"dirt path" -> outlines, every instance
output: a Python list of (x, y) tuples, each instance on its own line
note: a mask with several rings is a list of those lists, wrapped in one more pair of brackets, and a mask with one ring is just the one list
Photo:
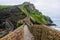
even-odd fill
[(34, 40), (34, 37), (29, 30), (26, 24), (24, 27), (24, 40)]

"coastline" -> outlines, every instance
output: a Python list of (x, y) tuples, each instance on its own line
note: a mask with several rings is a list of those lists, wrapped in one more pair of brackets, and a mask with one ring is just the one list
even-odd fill
[(55, 29), (59, 31), (60, 31), (60, 28), (56, 26), (50, 26), (50, 27)]

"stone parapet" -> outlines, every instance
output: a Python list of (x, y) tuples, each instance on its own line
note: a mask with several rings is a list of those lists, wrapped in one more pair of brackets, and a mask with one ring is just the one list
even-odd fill
[(22, 26), (18, 28), (12, 32), (11, 32), (7, 35), (2, 38), (0, 38), (0, 40), (24, 40), (24, 27)]
[(60, 40), (60, 31), (57, 30), (47, 26), (43, 25), (33, 25), (35, 26), (29, 27), (30, 32), (34, 35), (35, 40)]

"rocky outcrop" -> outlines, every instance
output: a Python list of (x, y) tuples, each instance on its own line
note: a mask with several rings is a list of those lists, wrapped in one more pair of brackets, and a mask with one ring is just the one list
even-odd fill
[(0, 37), (2, 37), (11, 31), (14, 31), (12, 30), (16, 29), (16, 23), (20, 20), (24, 19), (26, 16), (19, 8), (15, 6), (12, 6), (8, 8), (0, 8), (0, 29), (3, 29), (7, 31), (2, 32), (4, 31), (0, 32)]
[[(22, 24), (26, 24), (26, 23), (28, 24), (31, 23), (31, 25), (35, 23), (35, 24), (44, 24), (45, 25), (45, 24), (52, 24), (54, 22), (50, 19), (50, 17), (47, 17), (46, 16), (42, 14), (42, 12), (40, 12), (36, 9), (35, 8), (34, 5), (28, 2), (24, 2), (23, 4), (20, 5), (15, 5), (15, 6), (6, 7), (6, 8), (0, 8), (0, 25), (1, 27), (0, 27), (2, 29), (4, 28), (5, 30), (8, 30), (3, 32), (3, 33), (1, 32), (3, 34), (2, 36), (4, 36), (5, 35), (4, 32), (6, 32), (7, 33), (11, 31), (12, 31), (17, 28), (16, 26), (18, 25), (19, 22), (21, 24), (22, 23)], [(24, 19), (25, 18), (27, 17), (27, 19), (26, 20)], [(29, 15), (27, 16), (27, 15)]]
[(34, 21), (36, 21), (36, 23), (40, 23), (47, 24), (52, 24), (53, 22), (49, 16), (43, 15), (43, 13), (38, 11), (39, 10), (35, 9), (34, 5), (28, 2), (25, 2), (23, 3), (24, 7), (32, 18), (30, 18)]

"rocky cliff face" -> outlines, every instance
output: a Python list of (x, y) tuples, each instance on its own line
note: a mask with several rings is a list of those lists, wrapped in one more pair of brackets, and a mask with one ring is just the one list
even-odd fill
[[(48, 17), (42, 14), (42, 12), (40, 12), (36, 9), (35, 9), (34, 5), (28, 2), (24, 2), (24, 3), (20, 5), (10, 6), (7, 7), (5, 6), (6, 7), (2, 6), (4, 8), (0, 8), (0, 28), (5, 28), (6, 32), (6, 33), (10, 31), (13, 31), (16, 27), (17, 25), (17, 27), (21, 24), (18, 24), (18, 21), (24, 19), (26, 17), (28, 17), (27, 14), (28, 16), (29, 14), (29, 18), (32, 19), (28, 21), (33, 22), (31, 23), (35, 24), (33, 23), (38, 24), (36, 23), (41, 24), (52, 24), (54, 22), (49, 18), (51, 17)], [(1, 32), (2, 33), (1, 36), (3, 36), (5, 34)], [(28, 23), (28, 22), (27, 21), (27, 23)]]
[(32, 22), (42, 24), (52, 24), (54, 22), (50, 19), (51, 18), (42, 14), (44, 13), (37, 11), (39, 10), (35, 9), (34, 5), (28, 2), (24, 2), (23, 4), (19, 5), (12, 6), (8, 7), (5, 6), (4, 8), (0, 8), (0, 25), (7, 20), (9, 20), (14, 24), (12, 25), (16, 25), (17, 21), (26, 17), (28, 15), (24, 14), (27, 13), (31, 18)]
[(34, 5), (28, 2), (24, 2), (23, 4), (25, 9), (34, 20), (32, 21), (36, 20), (37, 23), (48, 24), (52, 24), (53, 22), (50, 17), (45, 15), (41, 12), (40, 12), (36, 9), (35, 9)]

